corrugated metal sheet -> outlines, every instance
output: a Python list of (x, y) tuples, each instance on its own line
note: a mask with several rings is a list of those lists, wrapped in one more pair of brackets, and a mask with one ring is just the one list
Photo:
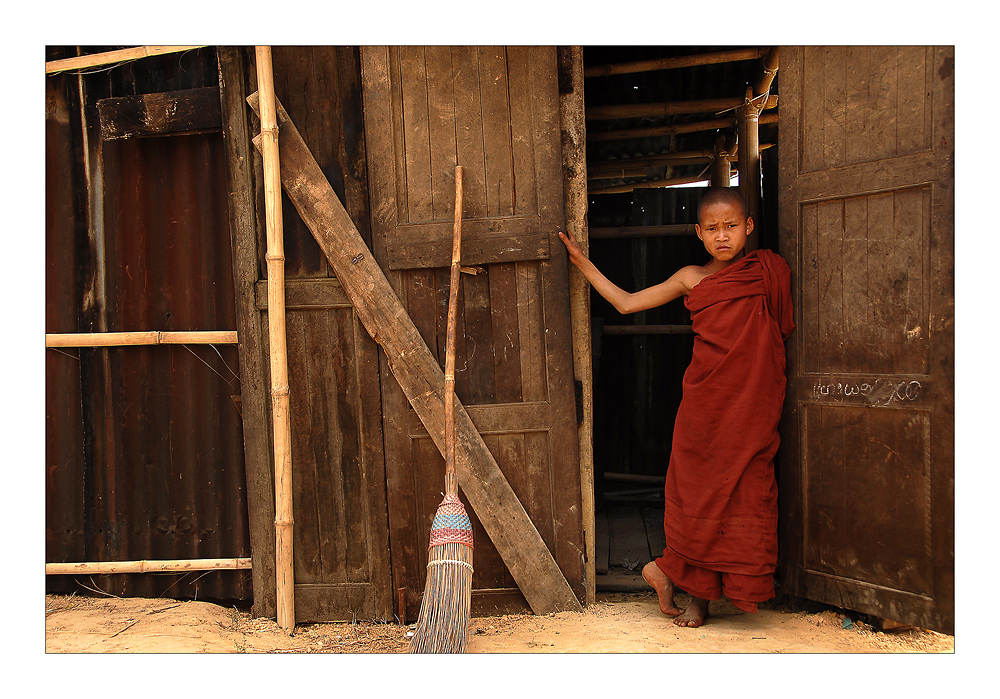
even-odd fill
[[(47, 561), (222, 558), (250, 556), (246, 501), (238, 358), (236, 346), (189, 345), (49, 351), (47, 462)], [(75, 129), (53, 130), (61, 139), (50, 143), (51, 176), (48, 183), (47, 332), (171, 330), (231, 330), (236, 328), (227, 202), (226, 169), (221, 132), (112, 141), (99, 146), (100, 161), (92, 159), (92, 180), (56, 176), (69, 164), (81, 138), (78, 118)], [(251, 598), (250, 571), (220, 571), (207, 573), (90, 576), (82, 580), (50, 575), (47, 586), (50, 591), (78, 590), (85, 586), (119, 595), (234, 600)], [(79, 212), (66, 211), (63, 201), (90, 187), (90, 197), (104, 197), (90, 236)], [(88, 114), (99, 97), (131, 92), (119, 77), (88, 86)], [(125, 81), (161, 90), (189, 88), (165, 75), (159, 78), (155, 74)], [(185, 56), (190, 74), (198, 75), (215, 60), (213, 51), (206, 56)]]

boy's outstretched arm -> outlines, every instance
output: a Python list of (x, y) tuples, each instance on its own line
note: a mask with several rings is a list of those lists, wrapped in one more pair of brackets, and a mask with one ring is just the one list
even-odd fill
[(570, 262), (576, 266), (599, 294), (611, 303), (622, 314), (632, 313), (659, 306), (688, 293), (691, 287), (685, 282), (690, 282), (691, 273), (689, 268), (683, 268), (664, 282), (633, 293), (627, 292), (609, 280), (587, 257), (572, 236), (567, 233), (560, 231), (558, 235), (568, 250)]

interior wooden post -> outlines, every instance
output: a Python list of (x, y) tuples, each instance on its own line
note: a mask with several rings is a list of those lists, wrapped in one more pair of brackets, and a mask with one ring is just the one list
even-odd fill
[[(581, 391), (582, 415), (578, 416), (582, 510), (585, 546), (585, 603), (592, 604), (596, 598), (596, 538), (593, 441), (593, 378), (590, 315), (590, 298), (589, 283), (574, 266), (570, 266), (569, 277), (574, 376)], [(567, 229), (586, 252), (590, 249), (587, 216), (588, 204), (583, 55), (582, 46), (570, 47), (571, 55), (571, 92), (560, 95), (560, 117), (563, 136), (564, 206)]]

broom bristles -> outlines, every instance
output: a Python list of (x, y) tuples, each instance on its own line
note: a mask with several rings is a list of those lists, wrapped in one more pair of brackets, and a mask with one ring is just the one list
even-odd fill
[(471, 522), (457, 497), (449, 494), (439, 508), (432, 526), (426, 584), (416, 629), (410, 649), (411, 653), (461, 653), (465, 651), (470, 613), (473, 569), (472, 564), (473, 555)]

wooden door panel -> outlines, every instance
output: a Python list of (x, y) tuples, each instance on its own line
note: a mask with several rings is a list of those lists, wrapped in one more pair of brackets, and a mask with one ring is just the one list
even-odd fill
[[(378, 347), (361, 324), (340, 280), (332, 275), (331, 264), (290, 201), (285, 203), (283, 216), (284, 230), (286, 331), (292, 445), (294, 596), (296, 622), (393, 618), (380, 397)], [(230, 182), (234, 248), (244, 412), (254, 572), (255, 614), (270, 616), (275, 614), (274, 541), (274, 497), (268, 362), (267, 289), (263, 251), (263, 209), (255, 209), (256, 196), (243, 203), (236, 194), (259, 191), (262, 183), (250, 167), (259, 156), (250, 141), (259, 126), (248, 109), (246, 95), (256, 89), (251, 49), (220, 49), (220, 67)], [(367, 234), (368, 204), (360, 123), (361, 119), (356, 51), (348, 47), (273, 47), (275, 91), (321, 159), (322, 170), (348, 208), (353, 221)]]
[(391, 149), (386, 149), (395, 180), (385, 217), (392, 222), (386, 235), (385, 264), (391, 269), (446, 267), (449, 261), (454, 193), (453, 171), (457, 162), (465, 167), (464, 195), (463, 262), (467, 264), (548, 258), (550, 249), (547, 229), (558, 222), (562, 203), (552, 198), (560, 190), (561, 179), (551, 183), (540, 174), (551, 172), (553, 157), (558, 164), (558, 142), (546, 136), (553, 128), (558, 135), (558, 110), (554, 114), (535, 98), (554, 84), (544, 59), (550, 49), (530, 47), (431, 47), (407, 46), (365, 50), (371, 55), (378, 50), (380, 95), (391, 102), (377, 131), (379, 137), (391, 139)]
[(780, 457), (782, 574), (789, 593), (912, 624), (951, 632), (954, 622), (954, 396), (953, 51), (946, 47), (807, 47), (782, 51), (781, 247), (793, 270), (797, 329), (788, 345), (788, 387)]
[(804, 203), (801, 208), (802, 273), (801, 278), (802, 302), (808, 310), (798, 331), (802, 335), (803, 371), (825, 373), (927, 374), (928, 364), (929, 290), (930, 186), (920, 186), (866, 195)]
[[(810, 405), (802, 409), (805, 495), (804, 568), (810, 572), (853, 579), (927, 597), (933, 592), (933, 570), (929, 554), (931, 539), (931, 487), (928, 455), (931, 421), (929, 412), (905, 409)], [(891, 493), (891, 497), (880, 497), (878, 506), (860, 493)]]
[[(476, 267), (476, 274), (462, 274), (458, 301), (456, 343), (456, 393), (547, 548), (578, 596), (582, 596), (582, 526), (565, 255), (549, 259), (550, 244), (563, 218), (557, 78), (554, 48), (516, 47), (363, 47), (366, 131), (373, 202), (373, 250), (423, 339), (443, 367), (455, 190), (454, 168), (464, 166), (462, 265)], [(430, 524), (442, 496), (444, 461), (389, 371), (383, 370), (383, 400), (392, 560), (395, 587), (405, 589), (405, 615), (415, 616), (424, 584)], [(473, 604), (479, 613), (524, 607), (524, 601), (502, 559), (470, 508), (476, 539)]]

